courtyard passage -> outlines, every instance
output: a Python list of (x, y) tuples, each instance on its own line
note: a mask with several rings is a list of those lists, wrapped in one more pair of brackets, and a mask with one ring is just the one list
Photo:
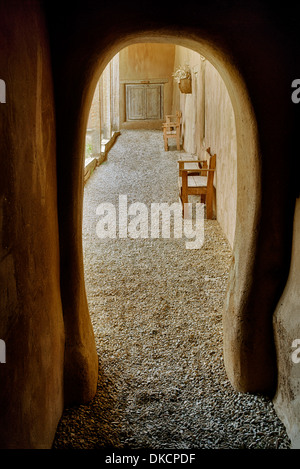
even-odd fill
[(232, 251), (217, 220), (204, 220), (204, 245), (198, 249), (187, 249), (185, 237), (153, 238), (150, 232), (148, 238), (120, 237), (118, 225), (115, 237), (99, 238), (100, 204), (109, 203), (118, 210), (120, 195), (127, 197), (128, 206), (137, 202), (149, 208), (152, 203), (178, 203), (177, 164), (180, 153), (173, 147), (169, 152), (164, 151), (162, 132), (143, 130), (125, 130), (119, 136), (106, 161), (95, 171), (85, 185), (83, 231), (83, 242), (87, 296), (99, 358), (99, 374), (97, 394), (90, 403), (66, 409), (59, 424), (53, 447), (66, 449), (77, 448), (87, 449), (108, 448), (157, 449), (288, 448), (290, 444), (283, 425), (277, 417), (271, 401), (265, 397), (235, 392), (228, 381), (223, 364), (222, 335), (222, 311), (227, 285)]

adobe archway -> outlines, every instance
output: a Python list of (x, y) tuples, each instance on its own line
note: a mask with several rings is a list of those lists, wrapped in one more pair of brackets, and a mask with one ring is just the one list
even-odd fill
[[(264, 0), (234, 2), (186, 0), (181, 8), (170, 11), (168, 3), (152, 1), (148, 10), (143, 2), (77, 0), (64, 11), (62, 2), (39, 0), (27, 2), (0, 2), (1, 63), (2, 77), (7, 85), (6, 103), (1, 103), (1, 255), (1, 338), (6, 342), (7, 362), (1, 366), (1, 420), (0, 433), (1, 447), (27, 448), (50, 447), (64, 404), (91, 399), (96, 389), (98, 368), (96, 351), (85, 297), (81, 245), (82, 196), (83, 188), (81, 151), (84, 139), (86, 115), (97, 73), (122, 45), (140, 37), (185, 39), (186, 44), (201, 45), (201, 49), (220, 71), (223, 62), (223, 78), (226, 82), (236, 110), (239, 138), (239, 159), (244, 162), (244, 171), (257, 156), (258, 160), (240, 188), (240, 195), (244, 201), (249, 200), (250, 207), (239, 204), (239, 223), (235, 248), (235, 264), (232, 269), (225, 316), (225, 354), (228, 373), (236, 389), (271, 392), (274, 388), (276, 375), (271, 319), (286, 281), (289, 266), (296, 185), (294, 178), (297, 154), (296, 107), (290, 100), (291, 83), (299, 74), (294, 56), (299, 56), (296, 29), (282, 9), (273, 4), (264, 11)], [(250, 141), (247, 125), (252, 112), (249, 97), (258, 127), (251, 127), (254, 141)], [(260, 189), (260, 196), (251, 201), (251, 189)], [(235, 82), (229, 74), (230, 69), (237, 78), (239, 71), (243, 80)], [(63, 373), (65, 377), (66, 402), (63, 397)], [(239, 94), (244, 82), (248, 94)], [(56, 187), (56, 162), (58, 181), (58, 201)], [(246, 155), (248, 142), (253, 151)], [(240, 345), (235, 356), (235, 343)], [(66, 359), (63, 367), (65, 344)], [(59, 234), (57, 219), (59, 210)]]
[[(237, 224), (234, 248), (234, 257), (224, 315), (224, 350), (227, 373), (234, 387), (240, 391), (273, 393), (276, 385), (276, 361), (272, 325), (272, 315), (286, 279), (289, 260), (291, 232), (293, 208), (293, 199), (289, 190), (279, 196), (276, 190), (276, 180), (280, 179), (288, 188), (291, 176), (287, 169), (281, 169), (287, 141), (279, 136), (275, 143), (273, 136), (288, 133), (289, 118), (284, 86), (289, 86), (284, 75), (276, 87), (271, 78), (286, 65), (286, 56), (280, 53), (280, 39), (272, 34), (267, 19), (257, 11), (254, 23), (249, 22), (249, 15), (253, 15), (253, 10), (237, 12), (247, 19), (247, 26), (258, 40), (250, 43), (248, 35), (235, 29), (235, 15), (226, 18), (229, 24), (220, 28), (220, 23), (226, 22), (220, 11), (215, 11), (213, 2), (200, 12), (193, 10), (190, 15), (159, 10), (159, 16), (138, 9), (127, 16), (117, 11), (108, 20), (103, 19), (101, 8), (94, 5), (85, 15), (86, 22), (81, 23), (81, 11), (75, 7), (68, 17), (68, 26), (63, 28), (51, 21), (57, 120), (58, 192), (61, 259), (61, 287), (66, 336), (65, 371), (65, 390), (67, 403), (89, 400), (95, 392), (97, 380), (97, 359), (85, 295), (81, 238), (83, 183), (83, 159), (85, 131), (89, 108), (96, 82), (104, 67), (119, 49), (134, 42), (162, 41), (179, 43), (204, 55), (217, 68), (225, 83), (232, 101), (237, 123), (238, 186)], [(280, 120), (274, 111), (280, 105), (281, 115)]]
[[(197, 52), (206, 57), (220, 72), (230, 92), (230, 96), (233, 103), (236, 118), (244, 125), (239, 125), (238, 142), (239, 153), (238, 158), (238, 212), (240, 216), (237, 222), (238, 229), (234, 249), (240, 250), (244, 253), (242, 265), (250, 265), (253, 261), (252, 257), (254, 240), (251, 235), (255, 230), (257, 223), (257, 215), (260, 202), (260, 161), (257, 134), (256, 120), (254, 114), (243, 79), (230, 61), (228, 54), (223, 52), (218, 48), (213, 48), (204, 41), (197, 41), (187, 37), (183, 34), (179, 37), (167, 33), (162, 39), (159, 35), (151, 36), (142, 33), (135, 37), (124, 38), (118, 45), (119, 50), (136, 43), (167, 43), (184, 46)], [(249, 386), (242, 381), (248, 378), (246, 370), (238, 376), (236, 372), (239, 367), (243, 368), (243, 364), (239, 365), (239, 359), (242, 347), (237, 337), (232, 337), (231, 330), (233, 323), (230, 313), (232, 305), (228, 307), (224, 323), (228, 327), (225, 331), (224, 347), (227, 371), (234, 385), (239, 389), (244, 386), (247, 391)], [(237, 297), (245, 287), (245, 279), (240, 277), (241, 265), (232, 265), (235, 270), (236, 279), (234, 283), (239, 282), (235, 289), (229, 284), (229, 296), (234, 289), (233, 298), (238, 301)], [(103, 70), (103, 64), (95, 72), (95, 77), (99, 77)], [(247, 180), (248, 187), (246, 191), (242, 191), (246, 174), (248, 175)], [(262, 340), (265, 340), (265, 331), (261, 329)], [(238, 368), (232, 363), (232, 358), (238, 362)], [(242, 340), (248, 340), (242, 331), (243, 336)], [(252, 326), (255, 330), (255, 320)], [(233, 352), (231, 357), (231, 346)], [(248, 232), (248, 236), (243, 235)], [(246, 153), (243, 152), (246, 147)]]

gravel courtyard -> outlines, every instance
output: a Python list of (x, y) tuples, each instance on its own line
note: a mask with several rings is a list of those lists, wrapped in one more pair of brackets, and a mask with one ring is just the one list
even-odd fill
[(290, 443), (283, 425), (277, 417), (271, 402), (265, 397), (237, 393), (231, 387), (224, 369), (222, 351), (222, 310), (231, 259), (231, 251), (217, 220), (205, 220), (205, 234), (202, 249), (186, 249), (186, 238), (120, 238), (118, 230), (114, 239), (97, 237), (97, 227), (100, 217), (97, 207), (104, 201), (118, 207), (119, 195), (127, 195), (128, 205), (137, 202), (147, 205), (157, 202), (178, 203), (177, 162), (180, 152), (173, 150), (165, 153), (161, 131), (125, 130), (118, 138), (107, 158), (86, 183), (84, 201), (83, 241), (87, 295), (99, 359), (99, 374), (97, 394), (89, 404), (66, 409), (58, 426), (53, 449), (96, 449), (100, 448), (133, 449), (224, 449), (289, 449)]

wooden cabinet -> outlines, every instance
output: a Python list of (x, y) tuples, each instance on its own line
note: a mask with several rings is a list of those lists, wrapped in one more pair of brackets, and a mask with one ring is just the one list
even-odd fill
[(163, 84), (158, 84), (141, 83), (137, 84), (126, 84), (126, 121), (137, 120), (156, 120), (163, 119)]

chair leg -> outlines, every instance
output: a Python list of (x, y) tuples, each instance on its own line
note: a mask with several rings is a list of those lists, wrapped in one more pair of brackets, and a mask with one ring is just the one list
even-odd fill
[(207, 219), (212, 219), (213, 215), (213, 200), (212, 193), (208, 193), (206, 197), (206, 215)]
[(184, 171), (183, 170), (182, 177), (182, 183), (181, 194), (182, 208), (182, 212), (183, 218), (185, 215), (185, 203), (188, 203), (188, 182), (187, 173)]
[(185, 205), (186, 204), (188, 203), (188, 197), (183, 197), (181, 198), (182, 204), (182, 214), (183, 218), (186, 216)]
[(166, 136), (164, 139), (164, 150), (167, 151), (168, 151), (168, 140)]
[(178, 131), (176, 133), (176, 138), (177, 150), (180, 150), (180, 135)]

